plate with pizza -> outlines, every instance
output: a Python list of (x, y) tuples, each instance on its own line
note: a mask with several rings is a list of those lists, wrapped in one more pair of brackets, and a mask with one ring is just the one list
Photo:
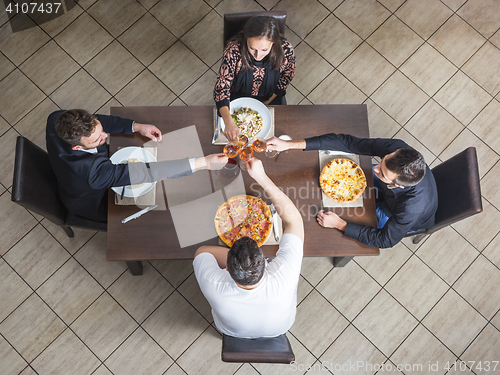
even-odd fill
[(252, 238), (257, 242), (258, 246), (262, 246), (268, 239), (272, 231), (272, 216), (269, 207), (259, 198), (248, 195), (238, 195), (229, 199), (220, 206), (216, 213), (214, 221), (217, 233), (222, 241), (230, 248), (235, 241), (242, 237), (246, 236)]
[(323, 168), (320, 175), (320, 184), (321, 188), (326, 195), (337, 202), (353, 202), (361, 196), (366, 187), (366, 178), (363, 171), (357, 163), (349, 159), (340, 157), (330, 160)]

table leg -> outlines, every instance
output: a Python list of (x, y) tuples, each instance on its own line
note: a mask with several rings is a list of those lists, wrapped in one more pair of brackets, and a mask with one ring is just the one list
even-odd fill
[(141, 261), (126, 261), (126, 263), (132, 275), (136, 276), (138, 275), (142, 275), (143, 273), (143, 265)]
[(334, 267), (344, 267), (352, 258), (353, 260), (353, 256), (347, 256), (343, 257), (333, 257), (333, 261)]

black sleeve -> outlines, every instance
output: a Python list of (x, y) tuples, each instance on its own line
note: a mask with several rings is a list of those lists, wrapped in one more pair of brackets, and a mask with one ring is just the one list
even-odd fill
[(355, 239), (360, 242), (369, 246), (381, 248), (387, 248), (392, 247), (401, 241), (404, 236), (410, 231), (419, 217), (418, 213), (407, 211), (405, 207), (396, 207), (396, 212), (393, 216), (389, 218), (383, 228), (379, 229), (369, 226), (347, 223), (346, 229), (344, 235), (351, 238)]
[(93, 162), (90, 168), (90, 172), (88, 176), (88, 184), (94, 189), (105, 189), (117, 186), (123, 186), (130, 185), (129, 169), (127, 164), (113, 164), (109, 158), (101, 157), (97, 157)]
[(383, 158), (384, 156), (393, 152), (400, 148), (411, 148), (403, 141), (398, 139), (376, 138), (372, 139), (368, 138), (360, 138), (346, 134), (340, 134), (330, 133), (324, 135), (308, 138), (306, 140), (306, 146), (305, 150), (333, 150), (347, 152), (362, 155), (379, 156), (377, 157)]
[(115, 134), (132, 134), (133, 132), (132, 126), (134, 121), (129, 119), (122, 118), (117, 116), (112, 116), (106, 115), (96, 114), (103, 127), (103, 129), (106, 133)]

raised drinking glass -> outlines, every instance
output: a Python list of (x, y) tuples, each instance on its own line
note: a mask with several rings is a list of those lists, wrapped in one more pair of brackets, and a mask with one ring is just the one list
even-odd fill
[(261, 138), (256, 138), (258, 139), (253, 140), (252, 145), (252, 149), (256, 152), (264, 152), (266, 149), (266, 142), (265, 140)]
[(251, 160), (253, 157), (253, 152), (252, 148), (248, 147), (246, 147), (240, 150), (240, 159), (245, 162)]
[(236, 143), (230, 142), (224, 146), (223, 153), (229, 158), (233, 158), (237, 156), (240, 149)]
[(244, 147), (248, 144), (249, 140), (247, 136), (244, 134), (239, 134), (237, 138), (236, 143), (239, 147), (239, 148), (243, 148)]

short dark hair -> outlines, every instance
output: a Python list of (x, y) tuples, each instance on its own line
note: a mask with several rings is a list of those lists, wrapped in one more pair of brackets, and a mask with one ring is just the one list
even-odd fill
[(265, 266), (265, 259), (261, 250), (255, 241), (248, 237), (243, 237), (234, 242), (227, 255), (227, 269), (234, 281), (240, 285), (244, 286), (255, 285), (261, 280), (264, 274)]
[(81, 145), (80, 142), (82, 136), (87, 137), (91, 135), (97, 125), (97, 117), (85, 110), (81, 109), (73, 109), (63, 112), (59, 117), (56, 126), (56, 131), (57, 135), (72, 146)]
[(389, 158), (386, 158), (385, 163), (386, 167), (392, 172), (398, 175), (394, 183), (404, 186), (413, 186), (419, 183), (424, 177), (426, 169), (426, 164), (423, 155), (415, 149), (409, 148), (400, 148), (393, 153)]
[(252, 38), (258, 38), (267, 37), (273, 44), (269, 55), (269, 59), (272, 70), (278, 70), (283, 62), (284, 58), (284, 52), (282, 46), (282, 39), (277, 21), (273, 16), (254, 16), (246, 22), (242, 30), (233, 38), (230, 40), (237, 40), (240, 44), (240, 51), (242, 59), (241, 73), (252, 68), (251, 60), (247, 45), (247, 39)]

